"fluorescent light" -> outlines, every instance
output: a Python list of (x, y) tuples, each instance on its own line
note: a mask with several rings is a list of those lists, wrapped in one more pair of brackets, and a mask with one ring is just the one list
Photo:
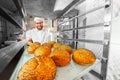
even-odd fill
[(62, 10), (70, 4), (73, 0), (56, 0), (55, 7), (54, 6), (54, 11), (61, 10)]

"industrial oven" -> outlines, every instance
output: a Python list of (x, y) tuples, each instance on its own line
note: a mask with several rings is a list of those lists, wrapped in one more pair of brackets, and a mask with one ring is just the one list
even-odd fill
[[(63, 44), (71, 46), (74, 50), (81, 48), (85, 48), (90, 50), (94, 53), (96, 57), (96, 61), (93, 65), (89, 66), (80, 66), (76, 64), (71, 60), (70, 65), (66, 66), (62, 68), (57, 67), (57, 73), (55, 79), (56, 80), (89, 80), (85, 78), (86, 73), (87, 74), (91, 74), (94, 80), (109, 80), (111, 79), (107, 78), (108, 70), (108, 66), (110, 46), (111, 26), (113, 22), (112, 20), (112, 16), (113, 10), (112, 12), (113, 3), (116, 0), (69, 0), (72, 2), (67, 4), (70, 4), (62, 10), (60, 10), (56, 11), (52, 9), (58, 4), (54, 5), (58, 0), (10, 0), (6, 2), (4, 1), (6, 0), (0, 0), (0, 52), (0, 74), (4, 70), (15, 56), (22, 47), (22, 50), (24, 45), (24, 50), (23, 52), (19, 52), (21, 56), (12, 74), (11, 75), (8, 69), (8, 72), (10, 75), (10, 80), (17, 80), (18, 73), (26, 61), (35, 56), (27, 53), (27, 47), (25, 44), (25, 39), (19, 42), (20, 38), (19, 37), (29, 29), (28, 26), (30, 27), (33, 26), (33, 21), (32, 23), (33, 16), (37, 16), (45, 18), (45, 19), (47, 23), (48, 18), (50, 18), (50, 27), (54, 28), (53, 25), (52, 25), (55, 19), (56, 23), (57, 21), (55, 29), (57, 26), (57, 31), (54, 32), (50, 34), (50, 39), (58, 42)], [(116, 20), (113, 24), (117, 24), (120, 22)], [(37, 9), (40, 8), (39, 10)], [(26, 21), (29, 20), (31, 21)], [(4, 49), (2, 48), (5, 47)]]
[[(97, 77), (98, 80), (106, 80), (107, 71), (107, 67), (109, 51), (110, 34), (111, 20), (111, 0), (81, 0), (75, 4), (69, 9), (60, 17), (57, 19), (58, 23), (58, 29), (56, 33), (60, 33), (58, 34), (56, 39), (58, 43), (59, 42), (63, 44), (69, 45), (74, 49), (85, 48), (90, 50), (93, 51), (97, 58), (97, 60), (94, 65), (88, 67), (84, 67), (78, 68), (75, 66), (70, 67), (72, 66), (67, 67), (64, 69), (60, 69), (59, 72), (63, 76), (65, 77), (63, 73), (66, 71), (69, 75), (69, 71), (72, 75), (74, 72), (74, 68), (78, 69), (78, 71), (76, 70), (77, 75), (76, 73), (72, 78), (73, 79), (66, 78), (62, 78), (62, 80), (67, 80), (65, 79), (74, 80), (80, 80), (80, 78), (84, 80), (84, 78), (83, 76), (88, 73), (92, 74), (93, 76)], [(24, 63), (33, 56), (27, 54), (27, 51), (25, 51), (22, 56), (11, 77), (10, 80), (16, 80), (17, 77), (16, 77), (19, 70)], [(72, 69), (73, 67), (73, 71), (70, 72), (69, 70)], [(59, 80), (59, 78), (56, 78), (56, 80)], [(56, 77), (60, 77), (62, 76), (58, 76)], [(70, 77), (72, 76), (67, 75)], [(66, 70), (67, 68), (68, 70), (68, 71)]]

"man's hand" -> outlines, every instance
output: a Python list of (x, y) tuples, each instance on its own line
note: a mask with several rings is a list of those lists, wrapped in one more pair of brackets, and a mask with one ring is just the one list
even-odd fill
[(29, 39), (28, 39), (27, 43), (26, 41), (27, 45), (31, 45), (33, 42), (32, 38), (31, 38)]

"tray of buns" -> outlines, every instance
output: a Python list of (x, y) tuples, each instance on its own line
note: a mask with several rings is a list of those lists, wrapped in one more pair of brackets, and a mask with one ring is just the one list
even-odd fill
[[(56, 64), (57, 65), (56, 68), (56, 72), (54, 77), (53, 80), (79, 80), (80, 78), (81, 77), (87, 73), (91, 70), (98, 64), (100, 63), (100, 60), (96, 58), (94, 63), (91, 64), (93, 65), (86, 64), (88, 65), (84, 65), (84, 62), (80, 64), (82, 64), (81, 66), (79, 63), (80, 61), (76, 63), (74, 58), (76, 58), (76, 60), (78, 55), (78, 54), (75, 54), (74, 53), (74, 57), (73, 58), (73, 53), (71, 56), (70, 54), (71, 59), (68, 60), (67, 58), (67, 60), (70, 62), (66, 64), (68, 65), (64, 65)], [(26, 62), (31, 61), (29, 60), (35, 57), (35, 55), (31, 54), (29, 54), (27, 48), (22, 55), (17, 65), (12, 74), (10, 78), (10, 80), (19, 80), (18, 77), (19, 73), (21, 70), (21, 69)], [(54, 54), (53, 53), (52, 57), (56, 56)], [(61, 64), (65, 63), (65, 61), (60, 63), (63, 63)], [(79, 53), (77, 51), (76, 51), (76, 53)], [(58, 51), (60, 52), (59, 49)], [(87, 55), (89, 56), (88, 53)], [(75, 55), (77, 55), (76, 57)], [(45, 68), (44, 70), (46, 70)], [(20, 80), (22, 80), (21, 78)], [(38, 80), (37, 78), (36, 80)], [(41, 80), (43, 80), (42, 78)], [(67, 56), (67, 53), (66, 54)]]

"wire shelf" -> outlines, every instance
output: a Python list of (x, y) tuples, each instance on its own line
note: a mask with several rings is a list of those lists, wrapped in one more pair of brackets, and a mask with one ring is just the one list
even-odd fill
[[(95, 63), (93, 65), (89, 66), (81, 66), (77, 64), (71, 59), (71, 60), (70, 64), (64, 67), (57, 67), (57, 72), (55, 78), (55, 80), (76, 80), (82, 76), (87, 73), (95, 67), (93, 66), (95, 66), (100, 63), (100, 60), (98, 59), (96, 59)], [(21, 58), (18, 63), (13, 73), (12, 74), (11, 78), (9, 79), (12, 80), (17, 80), (17, 77), (19, 72), (21, 68), (25, 63), (26, 62), (30, 59), (34, 57), (34, 55), (30, 54), (28, 54), (27, 49), (26, 49), (21, 57)]]

